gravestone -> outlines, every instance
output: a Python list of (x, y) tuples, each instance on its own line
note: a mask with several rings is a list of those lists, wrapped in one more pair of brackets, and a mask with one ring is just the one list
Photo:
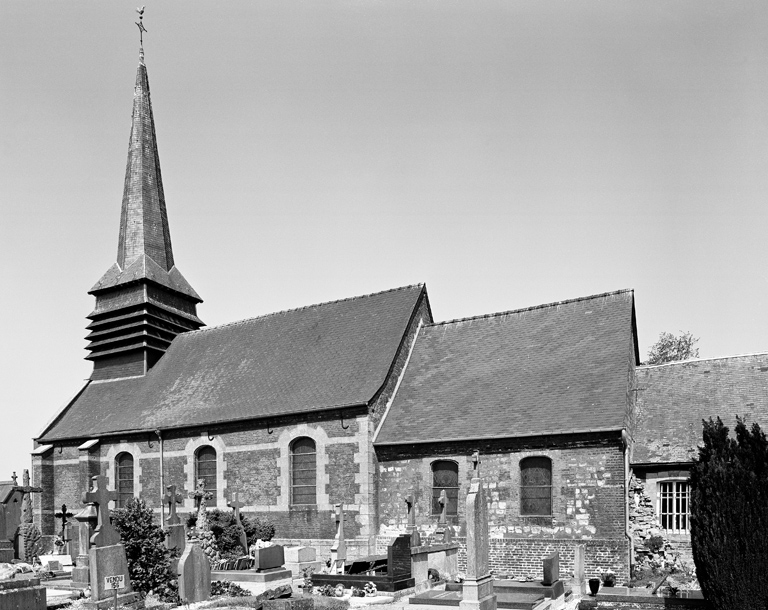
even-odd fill
[(284, 551), (282, 545), (273, 545), (271, 546), (254, 549), (253, 553), (254, 561), (254, 565), (253, 570), (259, 572), (278, 568), (282, 568), (285, 562)]
[(33, 516), (31, 494), (43, 492), (42, 488), (30, 486), (30, 479), (29, 472), (26, 468), (23, 472), (23, 486), (16, 486), (15, 490), (22, 493), (21, 509), (22, 513), (21, 522), (16, 533), (16, 544), (18, 557), (20, 560), (31, 564), (40, 553), (42, 549), (41, 542), (41, 535), (39, 530), (33, 521)]
[(78, 539), (78, 554), (75, 560), (75, 566), (72, 571), (72, 585), (79, 588), (84, 588), (88, 586), (90, 582), (90, 559), (89, 554), (91, 537), (95, 529), (98, 516), (98, 512), (94, 504), (88, 503), (80, 512), (74, 515), (74, 519), (78, 522), (78, 527), (77, 531)]
[(302, 546), (290, 546), (284, 548), (285, 564), (285, 568), (291, 570), (293, 576), (297, 578), (302, 576), (305, 569), (311, 568), (313, 572), (319, 571), (322, 565), (321, 562), (317, 561), (316, 550), (314, 547)]
[[(496, 596), (493, 592), (493, 583), (489, 568), (489, 551), (487, 506), (483, 483), (481, 477), (475, 476), (471, 482), (469, 493), (466, 500), (466, 532), (467, 564), (466, 575), (462, 590), (462, 599), (460, 603), (461, 610), (497, 610)], [(479, 456), (475, 468), (475, 474), (479, 475)]]
[(13, 561), (14, 557), (14, 551), (12, 542), (6, 538), (6, 515), (4, 506), (0, 504), (0, 563), (9, 563)]
[(415, 517), (415, 502), (413, 493), (410, 493), (405, 499), (407, 510), (407, 524), (406, 531), (411, 537), (411, 547), (417, 547), (421, 545), (421, 538), (416, 526)]
[(453, 530), (447, 521), (447, 511), (448, 499), (445, 489), (442, 489), (439, 497), (438, 502), (441, 507), (441, 512), (438, 523), (438, 526), (433, 536), (435, 542), (440, 543), (451, 543), (453, 539)]
[(335, 504), (335, 515), (337, 530), (331, 549), (331, 559), (330, 574), (343, 574), (346, 560), (346, 546), (344, 532), (344, 513), (343, 504)]
[(234, 510), (235, 522), (238, 528), (239, 532), (240, 543), (243, 549), (244, 554), (248, 555), (248, 548), (247, 537), (240, 518), (240, 509), (246, 505), (238, 499), (239, 492), (233, 491), (231, 500), (228, 502), (228, 506)]
[(167, 526), (168, 532), (166, 538), (166, 547), (170, 550), (177, 549), (182, 553), (186, 544), (186, 528), (181, 522), (176, 510), (176, 505), (181, 504), (183, 500), (183, 495), (176, 493), (176, 485), (168, 485), (166, 494), (164, 496), (164, 502), (168, 504), (169, 512), (169, 516), (167, 520)]
[(89, 560), (91, 596), (84, 606), (91, 610), (107, 608), (114, 602), (114, 594), (109, 579), (122, 576), (123, 586), (118, 589), (117, 600), (119, 604), (128, 604), (138, 599), (132, 588), (124, 546), (120, 542), (120, 536), (110, 522), (108, 503), (117, 499), (117, 493), (107, 489), (107, 478), (102, 475), (92, 477), (93, 489), (82, 494), (83, 503), (92, 503), (97, 513), (96, 526), (90, 538)]
[(550, 586), (559, 580), (559, 552), (554, 552), (543, 559), (543, 577), (542, 584), (546, 586)]
[(585, 581), (585, 545), (579, 544), (574, 546), (574, 580), (576, 585), (580, 588)]
[(194, 539), (189, 541), (178, 563), (178, 577), (179, 596), (182, 602), (188, 604), (208, 600), (211, 594), (211, 570), (208, 558), (203, 552), (198, 541)]

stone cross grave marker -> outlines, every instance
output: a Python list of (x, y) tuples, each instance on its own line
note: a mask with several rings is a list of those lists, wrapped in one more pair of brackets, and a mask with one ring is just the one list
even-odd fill
[(16, 473), (17, 472), (13, 471), (12, 476), (12, 480), (13, 486), (17, 486), (18, 482), (17, 481), (18, 478)]
[(176, 485), (168, 485), (166, 494), (163, 496), (164, 503), (168, 504), (169, 510), (169, 517), (167, 523), (168, 532), (165, 543), (168, 549), (177, 549), (182, 553), (186, 545), (186, 530), (185, 526), (181, 521), (176, 511), (176, 505), (181, 504), (183, 500), (183, 496), (176, 492)]
[(180, 519), (177, 513), (177, 504), (181, 504), (183, 500), (183, 495), (176, 493), (176, 485), (168, 485), (166, 494), (164, 496), (164, 502), (168, 505), (169, 511), (169, 515), (167, 523), (170, 525), (180, 524)]
[(235, 491), (231, 495), (231, 500), (227, 503), (230, 508), (233, 508), (235, 517), (235, 522), (239, 530), (240, 542), (245, 554), (248, 555), (248, 547), (246, 534), (240, 518), (240, 509), (245, 506), (244, 502), (239, 501), (239, 492)]
[(331, 549), (331, 561), (330, 574), (340, 574), (344, 573), (344, 569), (346, 557), (346, 548), (344, 532), (344, 511), (343, 504), (335, 504), (335, 515), (337, 530)]
[[(19, 559), (31, 563), (40, 550), (40, 540), (41, 536), (39, 531), (33, 522), (32, 493), (40, 493), (44, 490), (40, 487), (35, 487), (30, 484), (30, 480), (29, 469), (23, 470), (23, 486), (15, 486), (15, 490), (21, 492), (22, 496), (21, 507), (21, 522), (18, 532), (18, 547)], [(16, 476), (14, 471), (13, 481), (17, 481)]]
[(407, 507), (407, 524), (406, 531), (411, 535), (411, 546), (413, 547), (420, 546), (421, 542), (420, 535), (417, 529), (415, 519), (415, 503), (414, 494), (412, 492), (404, 499)]
[(443, 525), (447, 524), (447, 503), (448, 505), (447, 495), (445, 489), (442, 489), (439, 497), (438, 502), (441, 507), (441, 511), (439, 519), (439, 525)]
[(111, 523), (109, 515), (108, 502), (117, 500), (118, 496), (117, 492), (107, 490), (107, 478), (103, 474), (92, 477), (93, 485), (93, 489), (83, 493), (82, 498), (83, 503), (93, 503), (96, 507), (98, 512), (96, 529), (90, 540), (92, 546), (101, 547), (115, 545), (120, 542), (120, 536)]
[(471, 459), (473, 466), (473, 478), (480, 477), (480, 466), (481, 462), (479, 449), (472, 454)]

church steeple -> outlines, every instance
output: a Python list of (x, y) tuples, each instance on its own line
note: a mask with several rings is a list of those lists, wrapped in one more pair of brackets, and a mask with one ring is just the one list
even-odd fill
[(136, 77), (130, 138), (121, 211), (117, 260), (89, 292), (96, 297), (96, 308), (88, 317), (93, 321), (88, 327), (91, 353), (87, 358), (94, 361), (93, 379), (113, 378), (144, 374), (162, 355), (174, 337), (181, 332), (198, 329), (203, 324), (196, 314), (196, 305), (203, 301), (175, 266), (163, 189), (147, 72), (142, 48)]

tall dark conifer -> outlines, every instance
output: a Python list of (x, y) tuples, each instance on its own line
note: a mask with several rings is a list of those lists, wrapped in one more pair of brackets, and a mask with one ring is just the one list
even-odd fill
[(716, 610), (765, 610), (768, 606), (768, 587), (766, 583), (766, 570), (768, 566), (768, 442), (765, 434), (755, 422), (749, 430), (742, 419), (737, 418), (735, 439), (729, 436), (729, 430), (718, 417), (716, 421), (703, 421), (703, 443), (691, 475), (691, 544), (698, 579), (705, 597)]

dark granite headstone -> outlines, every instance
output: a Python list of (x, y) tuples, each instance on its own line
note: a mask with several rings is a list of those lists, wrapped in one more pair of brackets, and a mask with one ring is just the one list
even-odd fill
[(273, 546), (256, 549), (254, 551), (254, 571), (262, 571), (282, 567), (284, 564), (284, 548), (280, 545), (273, 545)]
[(543, 559), (543, 579), (542, 584), (547, 586), (551, 585), (560, 579), (559, 574), (559, 552), (554, 552)]
[(411, 536), (408, 534), (401, 534), (389, 544), (387, 557), (388, 573), (393, 579), (397, 579), (411, 576)]

